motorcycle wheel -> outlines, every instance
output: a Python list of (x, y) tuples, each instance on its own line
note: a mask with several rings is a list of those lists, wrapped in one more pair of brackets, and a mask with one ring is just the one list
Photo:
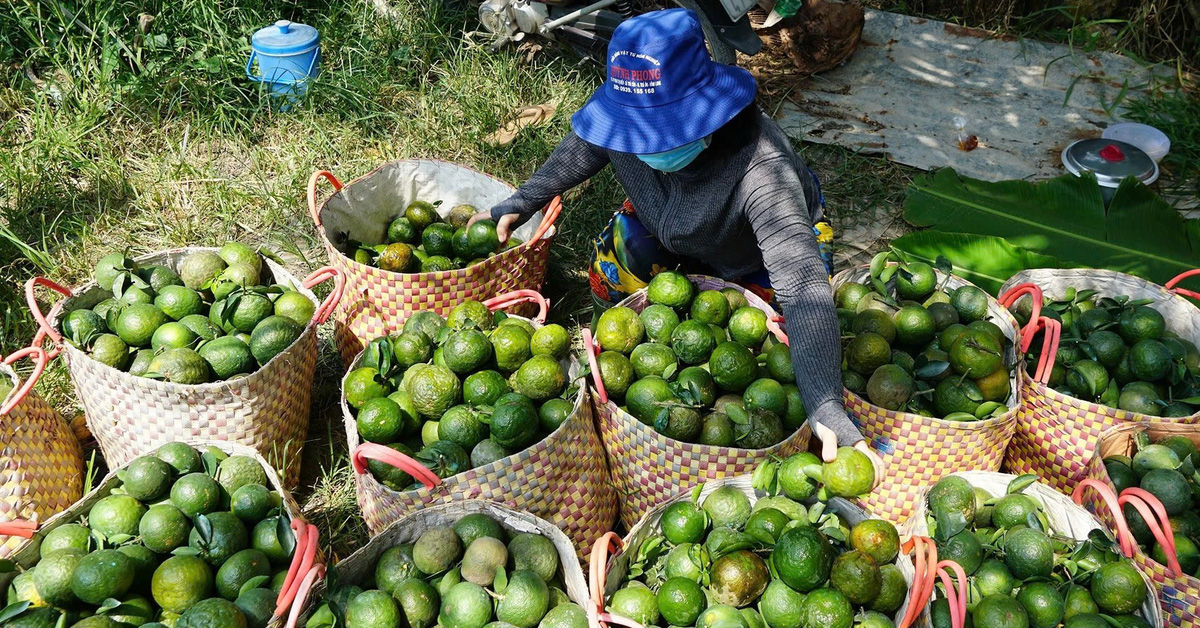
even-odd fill
[(714, 60), (720, 63), (732, 65), (736, 63), (736, 51), (725, 42), (721, 40), (711, 22), (694, 0), (673, 0), (678, 6), (689, 9), (696, 13), (702, 27), (707, 45)]

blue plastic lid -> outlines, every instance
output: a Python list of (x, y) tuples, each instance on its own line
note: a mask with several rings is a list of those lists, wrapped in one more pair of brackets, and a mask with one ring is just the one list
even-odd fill
[(319, 41), (319, 34), (316, 28), (308, 25), (296, 23), (286, 20), (279, 20), (274, 24), (256, 31), (252, 37), (252, 47), (260, 53), (276, 55), (283, 55), (303, 52), (313, 47)]

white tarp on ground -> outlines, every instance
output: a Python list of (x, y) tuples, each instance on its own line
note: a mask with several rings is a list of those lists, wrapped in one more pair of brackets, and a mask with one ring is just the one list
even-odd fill
[[(1120, 103), (1146, 87), (1155, 74), (1169, 79), (1169, 71), (1153, 70), (1123, 56), (1107, 53), (1081, 53), (1063, 45), (1009, 38), (946, 23), (868, 9), (860, 49), (842, 66), (805, 81), (781, 107), (777, 119), (790, 136), (810, 142), (838, 145), (867, 153), (883, 153), (896, 162), (928, 170), (950, 166), (966, 176), (987, 180), (1038, 178), (1061, 175), (1060, 152), (1075, 139), (1099, 136), (1103, 128), (1119, 120)], [(979, 147), (969, 153), (959, 149), (955, 117), (966, 118), (966, 133), (978, 136)]]

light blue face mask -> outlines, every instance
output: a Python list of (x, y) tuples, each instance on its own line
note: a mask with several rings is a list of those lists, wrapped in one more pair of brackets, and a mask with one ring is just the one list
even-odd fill
[(642, 161), (655, 170), (670, 173), (678, 171), (690, 164), (698, 155), (710, 145), (712, 136), (707, 136), (698, 140), (664, 152), (636, 156)]

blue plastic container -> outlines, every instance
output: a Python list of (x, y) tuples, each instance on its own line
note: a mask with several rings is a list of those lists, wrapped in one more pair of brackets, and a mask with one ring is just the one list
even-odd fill
[[(252, 52), (246, 66), (247, 77), (254, 81), (269, 83), (273, 96), (287, 97), (289, 104), (305, 95), (309, 81), (320, 73), (320, 40), (318, 31), (314, 27), (279, 19), (274, 25), (263, 28), (252, 35)], [(258, 74), (252, 73), (256, 59), (258, 68)]]

